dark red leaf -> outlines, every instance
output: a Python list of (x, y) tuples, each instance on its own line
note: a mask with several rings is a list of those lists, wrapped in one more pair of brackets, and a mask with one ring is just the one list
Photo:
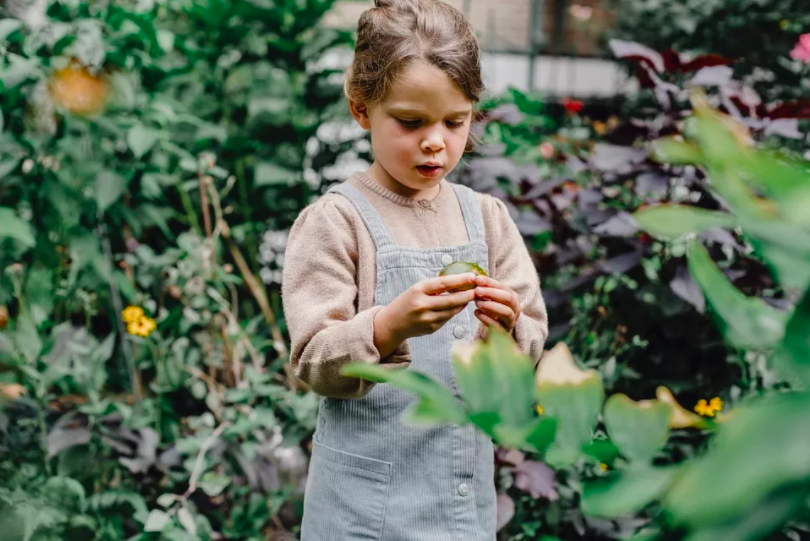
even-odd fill
[(665, 68), (664, 60), (661, 54), (650, 48), (635, 42), (612, 39), (609, 42), (609, 46), (616, 57), (632, 61), (646, 64), (659, 73), (663, 72)]
[(791, 119), (810, 119), (810, 100), (802, 99), (783, 103), (770, 110), (765, 116), (772, 119), (790, 118)]
[(636, 66), (636, 71), (635, 75), (638, 80), (641, 87), (644, 88), (655, 88), (656, 84), (649, 72), (647, 67), (643, 65)]
[(673, 48), (669, 48), (662, 54), (663, 58), (665, 70), (670, 72), (675, 71), (680, 71), (682, 67), (682, 63), (679, 55)]
[(683, 64), (681, 68), (683, 72), (693, 72), (707, 67), (720, 66), (728, 66), (733, 65), (734, 61), (720, 55), (714, 54), (705, 54), (707, 55), (702, 55), (690, 61)]

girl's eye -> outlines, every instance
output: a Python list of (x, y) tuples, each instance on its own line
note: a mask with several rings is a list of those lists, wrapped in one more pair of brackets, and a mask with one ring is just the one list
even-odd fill
[(447, 127), (453, 129), (460, 128), (464, 123), (463, 121), (459, 122), (460, 121), (447, 121), (446, 123)]
[(420, 126), (420, 120), (415, 120), (397, 119), (398, 122), (404, 127), (410, 129), (414, 129)]

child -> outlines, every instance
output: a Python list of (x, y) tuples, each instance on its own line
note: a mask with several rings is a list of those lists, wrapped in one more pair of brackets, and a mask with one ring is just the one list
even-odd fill
[[(371, 134), (374, 164), (333, 188), (301, 213), (291, 230), (285, 257), (282, 298), (292, 344), (290, 361), (296, 375), (322, 396), (305, 495), (302, 541), (492, 541), (495, 537), (496, 503), (492, 441), (471, 426), (417, 427), (403, 424), (400, 418), (414, 396), (394, 388), (340, 375), (342, 367), (355, 360), (393, 368), (409, 368), (428, 374), (455, 390), (451, 352), (454, 344), (485, 337), (489, 326), (497, 325), (512, 333), (519, 347), (537, 363), (547, 335), (547, 320), (538, 277), (524, 243), (503, 202), (444, 180), (468, 145), (471, 117), (482, 92), (479, 48), (471, 26), (456, 9), (440, 0), (376, 0), (376, 7), (361, 14), (354, 60), (347, 74), (345, 90), (354, 119)], [(468, 274), (438, 277), (441, 268), (455, 261), (475, 262), (487, 271), (490, 277)], [(447, 293), (461, 285), (476, 285), (465, 291)]]

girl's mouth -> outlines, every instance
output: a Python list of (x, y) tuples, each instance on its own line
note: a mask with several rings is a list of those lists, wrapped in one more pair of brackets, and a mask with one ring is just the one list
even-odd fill
[(431, 166), (422, 165), (415, 167), (423, 177), (432, 178), (438, 175), (444, 168), (440, 166)]

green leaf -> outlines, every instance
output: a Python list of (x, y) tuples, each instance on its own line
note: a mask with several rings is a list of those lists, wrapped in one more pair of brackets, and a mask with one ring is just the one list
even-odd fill
[(610, 440), (600, 439), (595, 439), (583, 449), (584, 453), (594, 458), (600, 462), (611, 466), (618, 457), (620, 452), (618, 448)]
[(678, 164), (700, 164), (703, 160), (703, 156), (700, 150), (692, 144), (677, 140), (672, 137), (666, 137), (653, 142), (652, 147), (652, 154), (655, 159), (663, 163)]
[(810, 233), (806, 230), (785, 222), (754, 220), (750, 219), (743, 222), (743, 232), (751, 243), (756, 253), (762, 257), (776, 279), (783, 286), (804, 291), (810, 284)]
[(604, 401), (604, 388), (598, 372), (594, 370), (583, 370), (578, 367), (565, 344), (560, 343), (542, 356), (537, 372), (537, 400), (544, 410), (544, 415), (554, 418), (557, 422), (555, 440), (546, 453), (546, 462), (555, 467), (570, 465), (580, 457), (584, 446), (592, 440), (595, 425)]
[(618, 448), (623, 456), (631, 461), (649, 463), (667, 442), (669, 432), (668, 423), (670, 412), (668, 405), (652, 400), (637, 402), (633, 401), (623, 394), (614, 394), (605, 402), (604, 420), (610, 439)]
[(771, 495), (747, 512), (741, 513), (730, 521), (700, 529), (687, 537), (685, 541), (716, 541), (720, 540), (753, 541), (764, 539), (771, 533), (799, 514), (801, 509), (805, 507), (808, 490), (804, 487), (798, 487), (782, 492)]
[(766, 397), (735, 408), (733, 416), (718, 426), (716, 436), (709, 452), (691, 462), (661, 501), (676, 523), (697, 526), (720, 523), (756, 507), (768, 494), (799, 482), (805, 483), (810, 477), (810, 455), (807, 451), (810, 447), (810, 393), (789, 392)]
[(36, 243), (33, 229), (30, 224), (17, 217), (13, 209), (5, 207), (0, 207), (0, 239), (4, 237), (12, 238), (24, 245), (28, 247), (34, 247)]
[(784, 377), (797, 377), (805, 386), (810, 387), (810, 289), (808, 289), (799, 303), (787, 324), (784, 341), (775, 356), (774, 363)]
[(197, 527), (193, 517), (187, 507), (182, 507), (178, 509), (177, 516), (178, 521), (186, 530), (190, 535), (197, 536)]
[(257, 164), (254, 173), (254, 186), (258, 187), (276, 185), (291, 184), (297, 182), (300, 177), (299, 173), (281, 166), (272, 162), (262, 161)]
[(731, 214), (707, 210), (691, 206), (670, 204), (664, 204), (645, 208), (632, 215), (634, 219), (642, 229), (656, 236), (674, 239), (688, 233), (700, 232), (716, 227), (727, 228), (736, 226), (736, 218)]
[(96, 200), (100, 210), (104, 211), (121, 197), (126, 190), (127, 184), (124, 178), (120, 175), (108, 170), (100, 172), (96, 177), (95, 182), (95, 192)]
[(532, 407), (534, 400), (534, 367), (532, 361), (518, 349), (513, 339), (503, 330), (493, 329), (487, 343), (479, 342), (457, 346), (453, 353), (453, 360), (458, 388), (471, 416), (486, 415), (515, 429), (526, 429), (533, 419)]
[[(18, 165), (20, 161), (19, 159), (10, 159), (0, 163), (0, 180), (1, 180), (10, 174)], [(1, 115), (2, 111), (0, 111), (0, 132), (2, 132), (2, 117)]]
[(154, 145), (160, 137), (160, 131), (149, 128), (139, 123), (130, 128), (127, 134), (127, 144), (133, 153), (136, 159), (141, 159)]
[(611, 518), (638, 512), (660, 496), (672, 483), (679, 471), (677, 467), (661, 468), (646, 468), (632, 469), (611, 472), (605, 478), (585, 483), (582, 500), (582, 509), (584, 514), (592, 516)]
[(788, 314), (779, 311), (757, 298), (750, 298), (746, 296), (730, 283), (711, 258), (706, 248), (695, 241), (690, 241), (687, 251), (688, 266), (694, 279), (703, 291), (718, 320), (718, 325), (725, 338), (736, 347), (752, 349), (759, 349), (773, 346), (780, 342), (784, 335)]
[(211, 472), (206, 472), (202, 477), (199, 483), (200, 488), (210, 497), (215, 497), (222, 493), (225, 488), (230, 484), (230, 478)]
[(354, 362), (348, 365), (342, 371), (343, 375), (361, 378), (377, 383), (388, 383), (395, 387), (414, 393), (418, 399), (409, 412), (404, 416), (408, 421), (414, 423), (435, 425), (459, 423), (465, 423), (469, 421), (467, 415), (461, 408), (454, 394), (434, 379), (424, 374), (408, 369), (390, 369), (380, 365)]
[(151, 510), (144, 526), (144, 532), (160, 532), (168, 525), (171, 519), (168, 514), (163, 511), (155, 509), (157, 510)]

